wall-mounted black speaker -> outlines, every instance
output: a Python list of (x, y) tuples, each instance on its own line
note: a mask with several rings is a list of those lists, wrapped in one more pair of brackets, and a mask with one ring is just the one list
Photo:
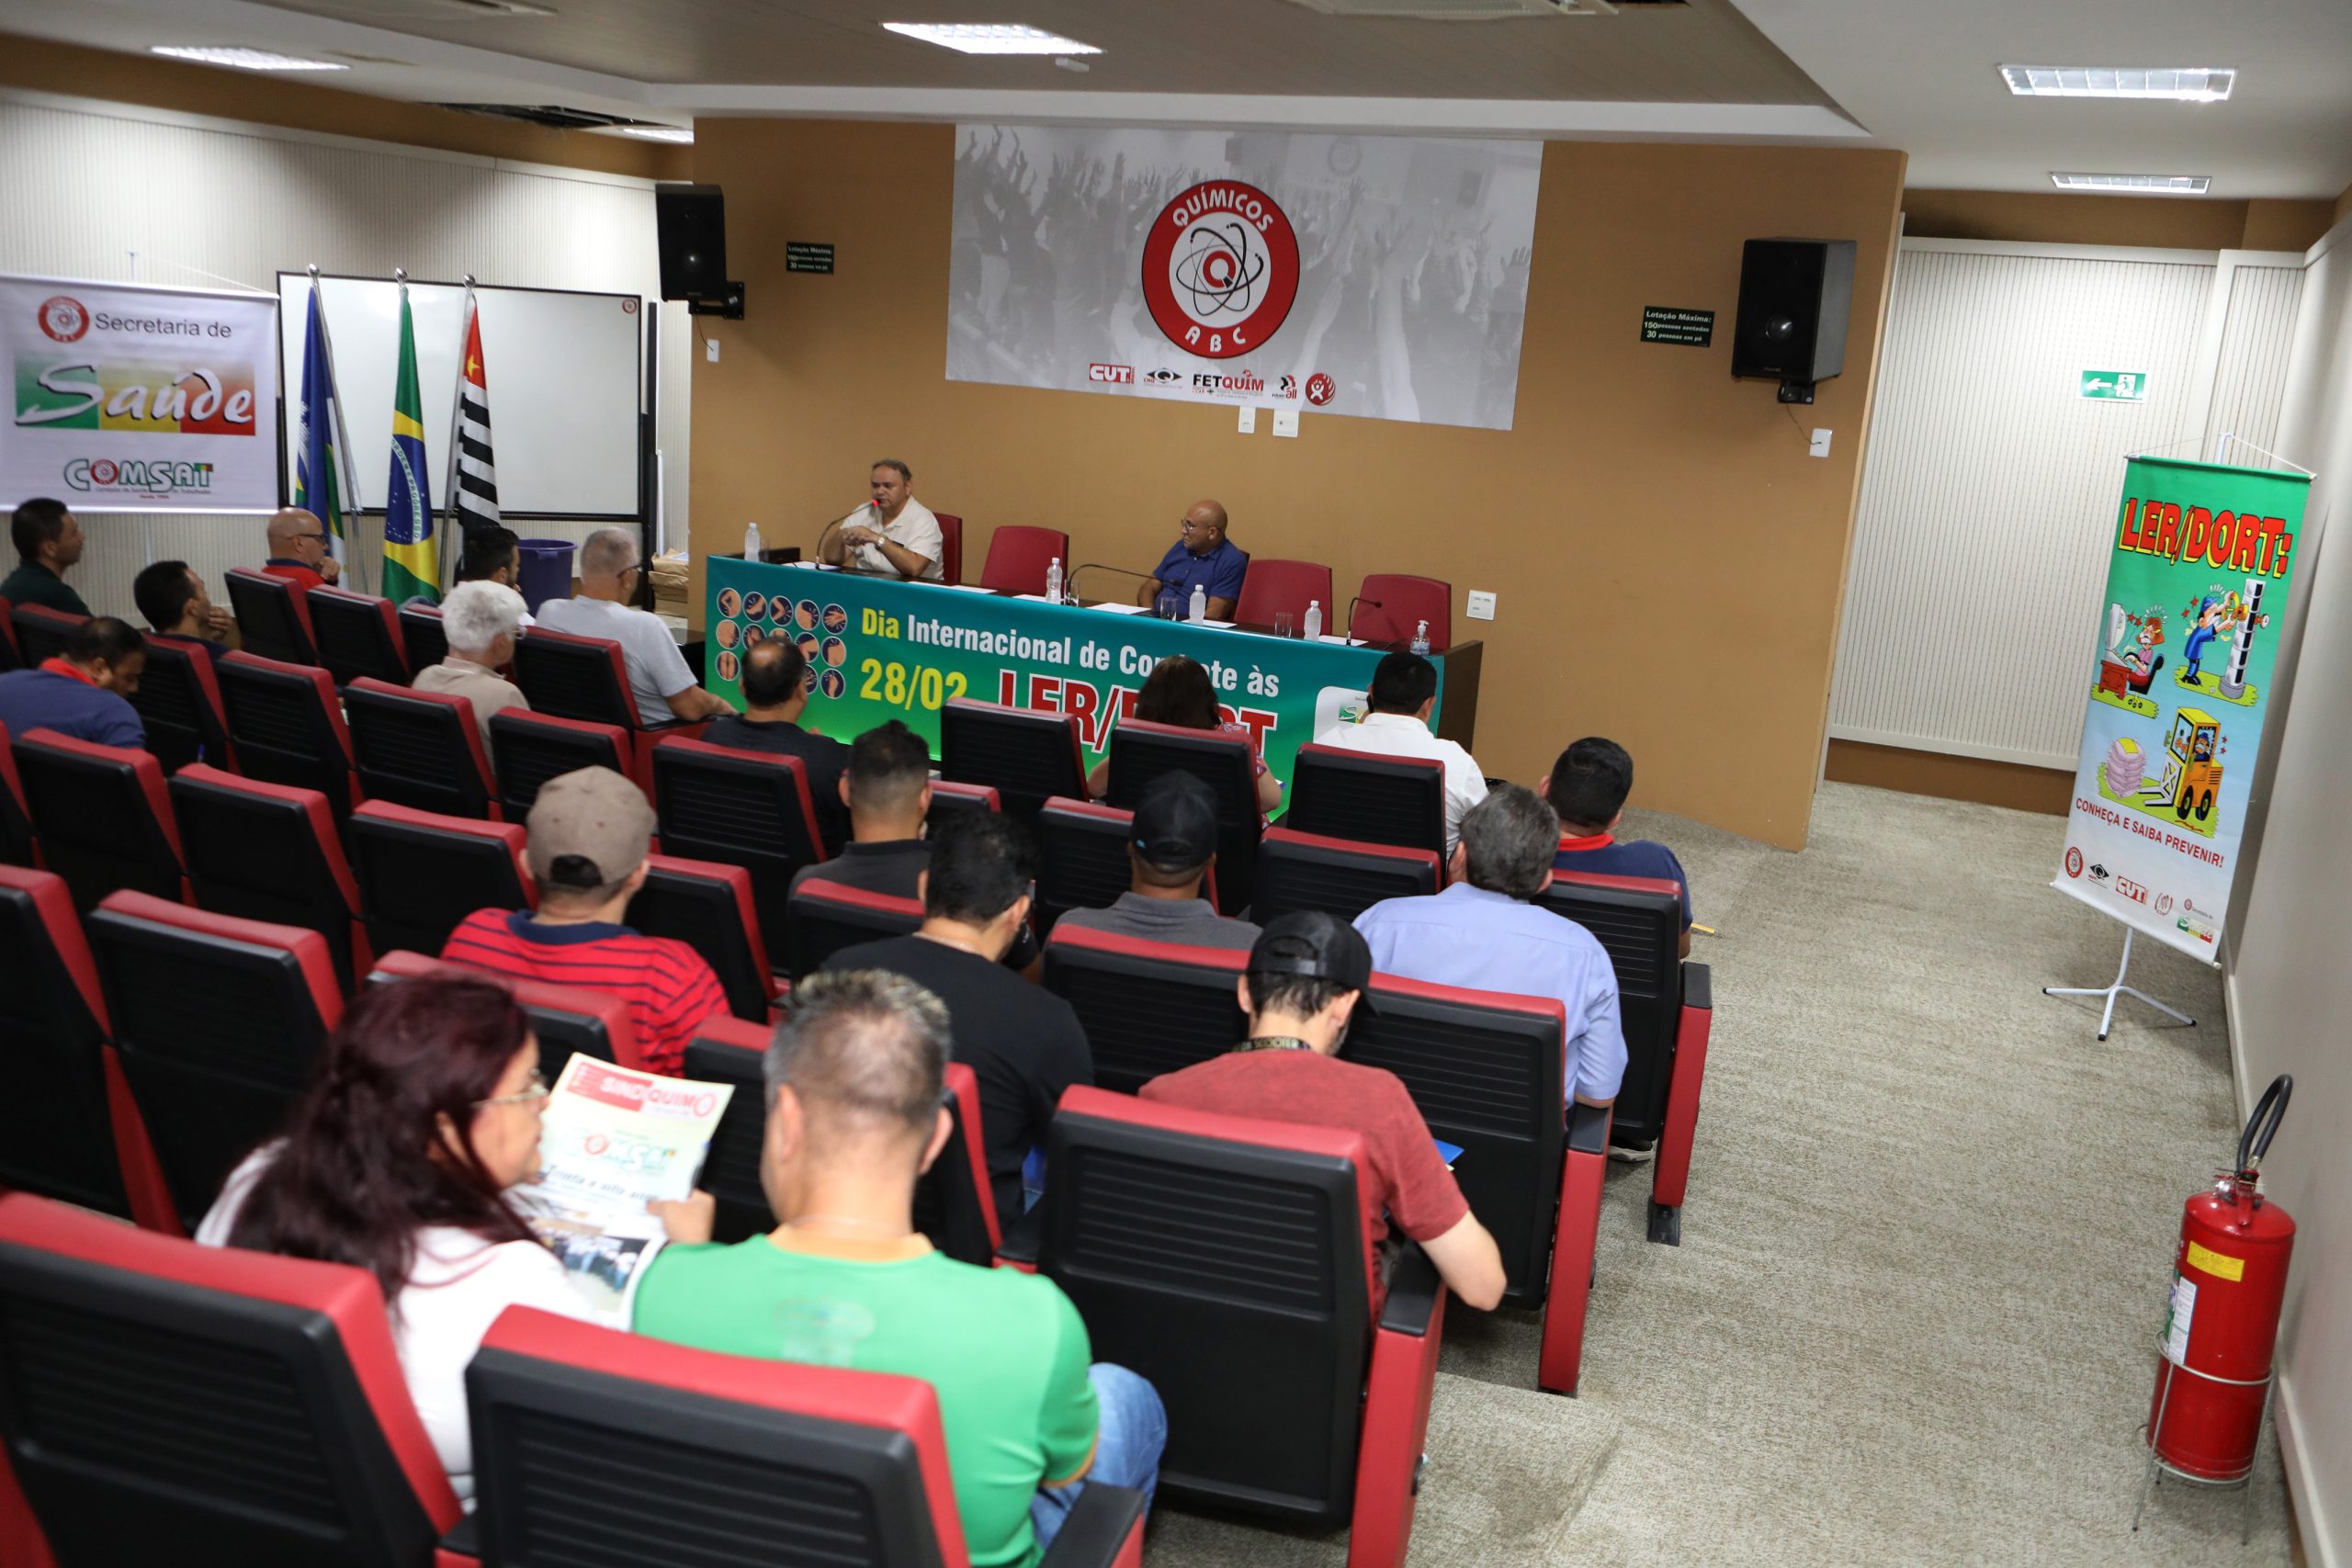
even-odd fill
[(1762, 239), (1745, 242), (1732, 367), (1733, 377), (1780, 379), (1782, 401), (1812, 402), (1812, 384), (1838, 375), (1842, 370), (1857, 249), (1856, 242), (1796, 239)]
[(718, 306), (720, 312), (741, 317), (742, 285), (727, 279), (723, 196), (718, 186), (666, 183), (656, 186), (657, 236), (662, 299), (688, 300), (693, 313), (710, 313), (704, 308)]

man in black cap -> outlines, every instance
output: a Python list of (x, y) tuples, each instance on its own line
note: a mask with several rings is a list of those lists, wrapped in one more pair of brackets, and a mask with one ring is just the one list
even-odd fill
[(1230, 1053), (1144, 1084), (1139, 1098), (1204, 1111), (1354, 1130), (1365, 1138), (1368, 1166), (1358, 1180), (1368, 1236), (1385, 1244), (1392, 1228), (1420, 1245), (1455, 1295), (1476, 1309), (1490, 1310), (1499, 1302), (1507, 1280), (1497, 1244), (1469, 1208), (1402, 1081), (1387, 1070), (1341, 1061), (1337, 1055), (1371, 977), (1370, 950), (1360, 933), (1326, 912), (1302, 911), (1278, 917), (1260, 935), (1237, 989), (1249, 1021), (1248, 1038)]
[(1146, 940), (1221, 949), (1250, 950), (1260, 937), (1259, 928), (1250, 922), (1221, 916), (1201, 895), (1203, 881), (1216, 857), (1217, 818), (1215, 796), (1207, 785), (1193, 774), (1178, 771), (1163, 774), (1148, 784), (1134, 816), (1128, 852), (1132, 886), (1107, 908), (1073, 910), (1063, 916), (1060, 924)]

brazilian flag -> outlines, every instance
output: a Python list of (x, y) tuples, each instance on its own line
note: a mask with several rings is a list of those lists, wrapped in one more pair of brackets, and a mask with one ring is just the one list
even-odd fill
[(425, 458), (411, 308), (403, 287), (401, 309), (398, 370), (392, 409), (391, 460), (385, 522), (383, 595), (397, 604), (413, 599), (436, 600), (439, 572)]

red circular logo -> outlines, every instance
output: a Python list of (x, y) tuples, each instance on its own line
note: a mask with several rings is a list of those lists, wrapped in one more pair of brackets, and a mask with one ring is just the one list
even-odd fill
[(2070, 878), (2080, 878), (2084, 866), (2084, 859), (2079, 848), (2069, 846), (2064, 854), (2064, 868)]
[(2158, 895), (2155, 905), (2155, 911), (2160, 916), (2169, 914), (2174, 905), (2173, 896), (2167, 894)]
[(1309, 402), (1318, 407), (1329, 405), (1336, 396), (1337, 389), (1335, 381), (1328, 374), (1317, 372), (1311, 376), (1306, 384), (1306, 396)]
[(59, 342), (73, 342), (84, 335), (90, 324), (89, 313), (79, 301), (65, 296), (55, 296), (42, 302), (38, 312), (40, 325), (45, 333)]
[(1154, 220), (1142, 250), (1141, 278), (1144, 298), (1157, 325), (1172, 344), (1201, 358), (1229, 359), (1263, 349), (1286, 318), (1295, 299), (1300, 270), (1297, 239), (1288, 217), (1268, 194), (1239, 181), (1212, 181), (1194, 186), (1173, 197)]
[(113, 460), (101, 458), (91, 462), (89, 471), (92, 480), (100, 485), (113, 485), (119, 478), (119, 467)]

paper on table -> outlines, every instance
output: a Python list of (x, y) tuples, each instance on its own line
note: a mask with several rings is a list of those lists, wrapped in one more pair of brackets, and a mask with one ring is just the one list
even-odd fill
[(1341, 635), (1321, 634), (1318, 640), (1323, 643), (1345, 646), (1354, 646), (1352, 639), (1346, 636)]
[(980, 585), (957, 583), (959, 584), (931, 584), (934, 586), (944, 586), (958, 591), (978, 593), (992, 593), (997, 591)]
[(1204, 618), (1198, 621), (1188, 623), (1197, 625), (1224, 629), (1229, 629), (1235, 626), (1237, 623), (1227, 620), (1220, 620)]
[(1127, 604), (1120, 604), (1105, 602), (1088, 605), (1087, 608), (1121, 615), (1149, 615), (1152, 607)]

